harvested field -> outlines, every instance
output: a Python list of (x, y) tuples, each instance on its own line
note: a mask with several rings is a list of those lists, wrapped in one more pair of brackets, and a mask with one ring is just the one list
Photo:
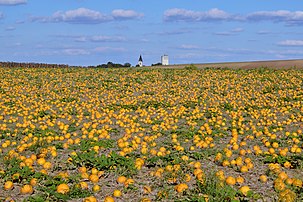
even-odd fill
[[(263, 67), (275, 69), (282, 69), (297, 68), (302, 69), (303, 67), (303, 60), (274, 60), (272, 61), (261, 61), (241, 62), (232, 62), (216, 63), (212, 63), (194, 64), (196, 67), (201, 68), (223, 68), (242, 69), (251, 69)], [(181, 64), (179, 65), (158, 66), (158, 68), (184, 68), (185, 66), (189, 66), (189, 64)]]

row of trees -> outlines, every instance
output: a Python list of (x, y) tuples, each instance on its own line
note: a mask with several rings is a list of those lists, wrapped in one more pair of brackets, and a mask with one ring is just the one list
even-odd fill
[(126, 63), (122, 65), (123, 64), (109, 62), (107, 64), (103, 64), (95, 66), (88, 66), (91, 67), (95, 68), (93, 67), (100, 68), (120, 68), (131, 67), (131, 64), (130, 63)]
[(25, 68), (56, 68), (65, 68), (69, 67), (69, 65), (63, 64), (53, 64), (37, 63), (29, 63), (13, 62), (0, 62), (0, 67), (11, 68), (16, 68), (20, 67)]
[[(33, 68), (59, 68), (78, 67), (85, 67), (87, 66), (71, 66), (66, 64), (55, 64), (37, 63), (30, 63), (12, 62), (0, 62), (0, 67), (11, 68)], [(131, 67), (131, 64), (129, 63), (122, 64), (110, 62), (106, 63), (108, 64), (103, 64), (95, 66), (88, 66), (86, 67), (88, 68), (120, 68)]]
[(151, 66), (161, 66), (163, 64), (159, 62), (159, 63), (152, 64)]

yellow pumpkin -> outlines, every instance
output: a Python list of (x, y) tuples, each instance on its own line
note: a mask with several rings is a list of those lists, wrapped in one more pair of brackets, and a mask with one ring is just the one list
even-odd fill
[(267, 176), (266, 175), (262, 175), (259, 177), (260, 181), (265, 183), (267, 180)]
[(92, 188), (93, 192), (97, 192), (101, 190), (101, 187), (98, 185), (94, 185)]
[(115, 201), (113, 197), (109, 196), (107, 196), (104, 200), (104, 202), (114, 202)]
[(188, 190), (188, 185), (184, 183), (180, 183), (182, 184), (179, 184), (175, 186), (175, 190), (179, 193), (184, 192), (187, 188)]
[(247, 186), (243, 186), (239, 189), (241, 193), (245, 196), (247, 196), (247, 195), (250, 190), (251, 189)]
[(4, 189), (6, 190), (10, 190), (13, 189), (14, 185), (12, 181), (6, 181), (4, 185)]
[(20, 193), (23, 194), (32, 194), (33, 192), (33, 187), (30, 185), (23, 185), (25, 186), (21, 187)]
[(228, 176), (225, 181), (227, 181), (225, 182), (229, 185), (235, 185), (236, 181), (236, 179), (234, 177), (230, 176)]
[(85, 202), (97, 202), (97, 199), (93, 196), (89, 196), (91, 197), (87, 197), (82, 201)]
[(66, 184), (60, 184), (59, 186), (58, 184), (57, 191), (58, 193), (65, 194), (69, 192), (69, 186)]
[(126, 183), (124, 182), (128, 179), (124, 176), (120, 176), (117, 178), (117, 182), (121, 184)]
[(94, 183), (97, 183), (99, 181), (99, 177), (95, 174), (93, 174), (89, 176), (89, 180)]
[(122, 192), (119, 190), (114, 190), (113, 195), (115, 197), (121, 197), (122, 196)]

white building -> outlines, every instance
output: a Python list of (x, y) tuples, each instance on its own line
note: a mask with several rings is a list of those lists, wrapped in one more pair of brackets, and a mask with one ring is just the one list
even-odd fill
[(163, 54), (165, 55), (161, 56), (161, 61), (162, 65), (169, 65), (169, 60), (168, 55)]
[(138, 61), (138, 66), (141, 67), (143, 66), (143, 60), (141, 54)]

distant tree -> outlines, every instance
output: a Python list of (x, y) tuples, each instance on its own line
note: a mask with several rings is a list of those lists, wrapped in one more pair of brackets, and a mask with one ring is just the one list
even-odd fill
[(159, 62), (159, 63), (152, 64), (151, 66), (159, 66), (163, 64)]
[(106, 64), (101, 64), (96, 66), (96, 68), (120, 68), (127, 67), (131, 67), (131, 64), (130, 63), (126, 63), (122, 64), (118, 63), (109, 62)]
[(115, 69), (116, 68), (120, 68), (124, 66), (123, 65), (118, 63), (114, 64)]
[(124, 67), (131, 67), (131, 64), (130, 63), (126, 63), (125, 62)]
[(110, 62), (107, 63), (107, 68), (113, 68), (114, 67), (114, 63)]
[(188, 65), (190, 66), (185, 66), (184, 69), (189, 70), (196, 70), (199, 68), (193, 64)]

